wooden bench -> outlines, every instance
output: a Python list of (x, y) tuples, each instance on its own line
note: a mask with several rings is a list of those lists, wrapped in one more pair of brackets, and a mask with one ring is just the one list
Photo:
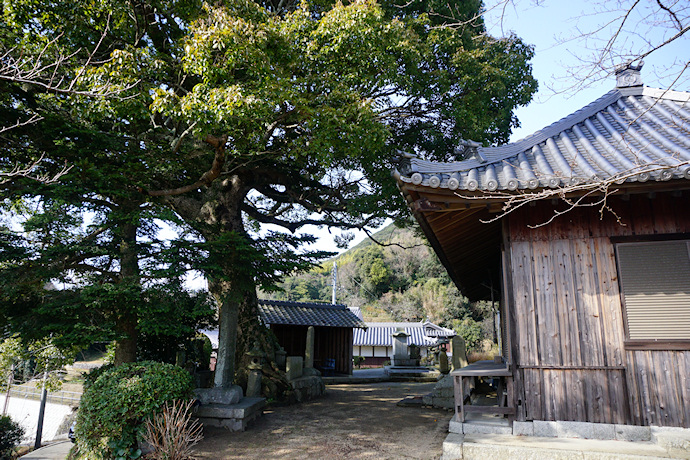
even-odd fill
[[(455, 416), (458, 421), (465, 423), (465, 414), (469, 412), (477, 413), (500, 414), (514, 416), (516, 412), (514, 406), (512, 406), (513, 396), (512, 373), (509, 367), (506, 363), (497, 363), (493, 361), (478, 361), (474, 363), (450, 373), (453, 379), (454, 387), (454, 396)], [(468, 378), (475, 378), (479, 377), (500, 377), (497, 393), (498, 406), (475, 406), (471, 405), (471, 401), (463, 395), (464, 380)], [(503, 383), (504, 379), (507, 392), (507, 400), (504, 407), (502, 403), (503, 397)]]

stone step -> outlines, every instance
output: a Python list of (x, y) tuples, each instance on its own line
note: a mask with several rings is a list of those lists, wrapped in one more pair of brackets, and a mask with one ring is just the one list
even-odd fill
[(451, 460), (460, 459), (467, 460), (492, 458), (497, 459), (529, 459), (539, 460), (543, 459), (566, 460), (576, 459), (589, 460), (608, 460), (612, 459), (631, 460), (649, 460), (675, 458), (689, 458), (682, 455), (678, 456), (678, 452), (671, 452), (660, 445), (650, 441), (646, 442), (635, 442), (611, 440), (578, 439), (566, 438), (550, 438), (531, 436), (516, 436), (501, 434), (466, 434), (450, 433), (444, 442), (442, 460)]

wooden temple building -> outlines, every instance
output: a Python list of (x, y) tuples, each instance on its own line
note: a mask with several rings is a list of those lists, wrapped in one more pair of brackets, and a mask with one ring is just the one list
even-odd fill
[(519, 141), (498, 147), (483, 147), (468, 141), (457, 162), (430, 162), (406, 153), (395, 173), (400, 188), (426, 236), (456, 284), (471, 300), (500, 299), (502, 354), (512, 374), (510, 401), (517, 420), (572, 421), (664, 426), (690, 427), (690, 93), (648, 88), (641, 83), (640, 68), (626, 67), (619, 70), (615, 89), (571, 115)]

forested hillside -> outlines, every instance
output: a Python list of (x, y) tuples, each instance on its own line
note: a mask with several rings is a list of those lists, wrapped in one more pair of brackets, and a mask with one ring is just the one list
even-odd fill
[(289, 277), (281, 284), (283, 291), (261, 294), (266, 297), (281, 300), (330, 302), (332, 294), (332, 275), (333, 263), (337, 261), (337, 302), (362, 309), (365, 321), (417, 321), (428, 319), (433, 322), (454, 329), (463, 335), (471, 348), (477, 348), (481, 339), (493, 337), (493, 327), (491, 305), (487, 302), (471, 303), (458, 291), (426, 240), (410, 229), (402, 229), (389, 225), (375, 235), (376, 240), (386, 244), (382, 246), (367, 240), (309, 272)]

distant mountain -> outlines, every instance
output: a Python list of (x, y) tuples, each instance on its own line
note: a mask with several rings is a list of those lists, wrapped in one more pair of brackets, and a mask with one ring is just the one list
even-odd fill
[(417, 321), (428, 319), (435, 323), (449, 327), (453, 327), (464, 320), (474, 323), (482, 322), (489, 311), (486, 304), (471, 304), (460, 293), (450, 279), (446, 271), (424, 238), (410, 229), (401, 229), (391, 224), (375, 234), (374, 238), (384, 246), (368, 239), (336, 257), (332, 258), (313, 270), (286, 278), (279, 292), (263, 294), (267, 297), (279, 300), (310, 301), (330, 302), (332, 293), (332, 274), (333, 262), (337, 263), (337, 302), (361, 308), (365, 321)]

